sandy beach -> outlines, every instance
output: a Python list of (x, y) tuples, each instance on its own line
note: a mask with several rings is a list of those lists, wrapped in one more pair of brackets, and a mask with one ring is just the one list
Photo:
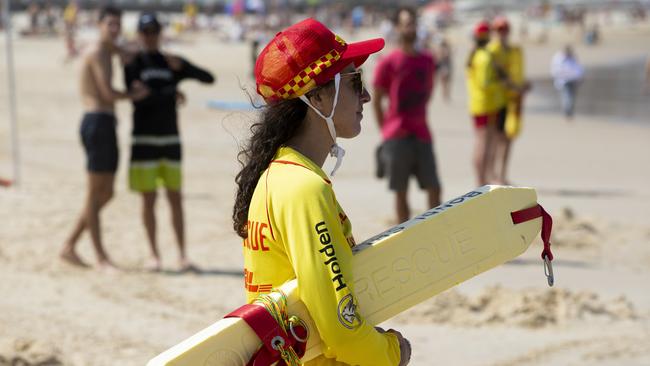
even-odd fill
[[(215, 72), (219, 81), (209, 88), (190, 81), (180, 85), (189, 101), (179, 112), (184, 150), (183, 174), (189, 257), (205, 272), (184, 274), (176, 272), (177, 255), (166, 202), (160, 199), (158, 232), (165, 271), (151, 274), (142, 270), (149, 256), (145, 233), (140, 221), (140, 197), (128, 191), (127, 182), (131, 104), (118, 103), (120, 158), (115, 197), (101, 217), (106, 250), (124, 271), (114, 274), (74, 268), (58, 260), (58, 254), (82, 207), (85, 185), (84, 157), (78, 133), (82, 111), (78, 95), (78, 60), (65, 64), (62, 38), (15, 38), (16, 78), (23, 180), (18, 188), (0, 188), (0, 366), (22, 358), (29, 365), (142, 365), (152, 357), (243, 304), (241, 240), (233, 233), (231, 219), (238, 148), (256, 114), (245, 111), (223, 111), (207, 108), (208, 100), (244, 102), (248, 99), (241, 86), (253, 93), (248, 44), (220, 42), (208, 33), (187, 36), (165, 47)], [(523, 133), (515, 142), (510, 171), (513, 184), (537, 188), (540, 203), (554, 216), (555, 288), (548, 289), (539, 257), (542, 242), (536, 241), (524, 255), (432, 299), (384, 324), (402, 331), (413, 344), (412, 365), (650, 365), (650, 191), (650, 123), (619, 123), (599, 117), (579, 115), (569, 124), (558, 113), (527, 113)], [(452, 103), (444, 104), (438, 89), (428, 110), (445, 200), (474, 189), (475, 179), (470, 162), (474, 137), (466, 105), (463, 68), (469, 44), (466, 28), (450, 32), (455, 54)], [(347, 150), (346, 160), (333, 182), (337, 197), (351, 219), (357, 243), (390, 226), (393, 210), (386, 182), (374, 179), (373, 153), (380, 137), (370, 105), (365, 108), (362, 134), (354, 140), (340, 142)], [(633, 27), (614, 26), (603, 29), (603, 42), (596, 47), (576, 46), (577, 55), (587, 67), (650, 56), (650, 24)], [(554, 28), (547, 43), (525, 45), (529, 77), (546, 77), (553, 52), (576, 37)], [(0, 62), (0, 177), (11, 177), (11, 160), (4, 52)], [(413, 183), (410, 195), (415, 213), (425, 210), (425, 199)], [(81, 256), (88, 262), (94, 261), (90, 240), (85, 234), (79, 246)], [(373, 61), (364, 69), (366, 82), (371, 80)], [(378, 34), (367, 30), (352, 39)], [(118, 72), (113, 84), (124, 85)]]

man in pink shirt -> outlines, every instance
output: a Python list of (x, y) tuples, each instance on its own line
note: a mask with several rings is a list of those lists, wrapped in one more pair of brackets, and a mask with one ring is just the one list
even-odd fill
[[(398, 222), (403, 222), (409, 219), (410, 211), (407, 199), (407, 189), (410, 176), (415, 175), (421, 188), (428, 192), (428, 208), (439, 205), (441, 192), (433, 149), (432, 137), (427, 124), (426, 109), (433, 92), (435, 68), (435, 60), (432, 54), (415, 49), (417, 22), (415, 10), (408, 8), (400, 8), (393, 19), (394, 27), (399, 40), (399, 46), (379, 61), (375, 70), (373, 105), (384, 141), (378, 154), (379, 171), (387, 176), (390, 190), (394, 191), (396, 195), (395, 203)], [(388, 98), (388, 109), (384, 110), (383, 101)]]

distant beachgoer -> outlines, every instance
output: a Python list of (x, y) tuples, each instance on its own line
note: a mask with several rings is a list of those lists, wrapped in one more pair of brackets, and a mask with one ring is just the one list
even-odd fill
[(185, 247), (185, 230), (181, 186), (181, 145), (178, 128), (177, 115), (177, 101), (183, 102), (185, 98), (177, 89), (178, 83), (184, 79), (195, 79), (205, 83), (214, 83), (214, 77), (208, 72), (193, 65), (183, 58), (165, 53), (160, 50), (161, 32), (162, 28), (154, 13), (143, 13), (138, 20), (138, 35), (142, 50), (136, 54), (132, 61), (125, 66), (125, 79), (128, 86), (143, 82), (151, 92), (149, 96), (141, 100), (134, 101), (131, 158), (129, 173), (130, 189), (141, 194), (143, 199), (143, 220), (153, 257), (149, 270), (161, 270), (161, 261), (157, 246), (155, 207), (158, 186), (164, 187), (171, 210), (173, 227), (180, 255), (179, 264), (181, 270), (189, 270), (194, 268), (187, 258)]
[(12, 185), (12, 181), (8, 179), (0, 178), (0, 187), (2, 187), (6, 188), (11, 186)]
[(428, 24), (424, 24), (423, 22), (419, 22), (416, 30), (416, 34), (415, 49), (419, 51), (433, 52), (432, 48), (433, 44), (434, 36), (434, 31), (430, 28)]
[(57, 18), (56, 20), (55, 10), (50, 0), (45, 2), (43, 11), (45, 19), (45, 29), (47, 34), (51, 36), (56, 34), (56, 24)]
[(386, 13), (382, 14), (382, 19), (379, 25), (379, 29), (381, 36), (385, 39), (388, 44), (391, 44), (395, 42), (395, 31), (391, 17), (390, 13), (386, 12)]
[(83, 231), (88, 229), (96, 253), (99, 266), (105, 269), (115, 269), (103, 247), (100, 228), (100, 212), (113, 196), (114, 177), (118, 164), (118, 149), (116, 131), (115, 102), (124, 99), (140, 100), (149, 94), (145, 86), (135, 84), (129, 93), (115, 90), (111, 85), (112, 73), (112, 58), (121, 51), (116, 45), (121, 29), (121, 11), (114, 7), (108, 6), (101, 9), (99, 16), (99, 26), (100, 37), (95, 48), (83, 60), (81, 75), (81, 98), (85, 111), (82, 122), (80, 132), (87, 159), (88, 189), (84, 208), (60, 255), (62, 259), (74, 265), (85, 267), (87, 266), (76, 253), (76, 246)]
[(254, 70), (256, 61), (259, 54), (259, 48), (261, 43), (260, 40), (261, 37), (258, 37), (257, 32), (253, 35), (253, 36), (250, 42), (251, 47), (250, 50), (251, 69), (250, 74), (253, 79), (254, 77)]
[(645, 68), (645, 91), (646, 93), (650, 92), (650, 57), (648, 57)]
[(551, 67), (551, 74), (554, 80), (554, 84), (560, 93), (561, 99), (562, 109), (567, 121), (573, 119), (575, 108), (576, 96), (578, 87), (584, 76), (584, 67), (576, 60), (572, 47), (568, 45), (563, 50), (555, 54), (552, 60)]
[(501, 79), (492, 54), (486, 49), (490, 39), (490, 23), (482, 21), (475, 26), (473, 33), (475, 44), (469, 55), (466, 65), (466, 75), (469, 105), (469, 110), (473, 120), (475, 128), (476, 140), (474, 148), (473, 160), (478, 186), (488, 184), (489, 165), (493, 158), (494, 140), (497, 133), (497, 119), (499, 113), (503, 111), (502, 90)]
[(250, 55), (251, 61), (251, 75), (254, 79), (254, 69), (256, 61), (260, 51), (260, 46), (266, 44), (270, 40), (269, 35), (269, 30), (267, 24), (262, 20), (261, 24), (257, 24), (252, 30), (250, 37), (251, 51)]
[(504, 47), (493, 47), (497, 43), (493, 42), (488, 44), (485, 48), (491, 55), (491, 60), (492, 66), (496, 72), (498, 82), (495, 87), (491, 90), (491, 102), (496, 109), (496, 114), (493, 116), (496, 130), (491, 142), (487, 147), (489, 150), (487, 155), (488, 159), (486, 163), (486, 183), (499, 183), (498, 179), (495, 175), (496, 165), (497, 149), (501, 147), (499, 141), (505, 139), (504, 131), (507, 118), (507, 105), (508, 77), (506, 67), (508, 57)]
[(185, 23), (186, 29), (193, 31), (197, 30), (197, 16), (199, 12), (198, 6), (194, 0), (190, 0), (183, 6), (183, 11), (185, 18)]
[(65, 8), (63, 13), (64, 29), (64, 37), (66, 45), (67, 55), (67, 59), (69, 60), (73, 58), (78, 54), (78, 50), (76, 44), (76, 36), (78, 17), (79, 8), (76, 0), (71, 0)]
[(600, 33), (599, 28), (597, 24), (593, 24), (587, 29), (585, 34), (584, 39), (585, 44), (590, 45), (595, 45), (599, 43), (600, 41)]
[(364, 7), (361, 5), (357, 5), (352, 9), (350, 17), (351, 17), (352, 27), (353, 30), (356, 31), (361, 27), (362, 27), (364, 22), (365, 12)]
[[(410, 218), (410, 210), (407, 198), (409, 178), (413, 175), (417, 178), (420, 188), (426, 190), (428, 197), (427, 208), (436, 207), (440, 202), (441, 189), (437, 171), (432, 135), (427, 124), (427, 105), (433, 93), (435, 70), (435, 59), (432, 54), (415, 48), (417, 23), (417, 15), (412, 8), (400, 8), (393, 19), (396, 31), (399, 38), (399, 46), (390, 53), (379, 60), (375, 70), (373, 105), (378, 124), (382, 132), (383, 141), (378, 154), (379, 172), (383, 171), (388, 179), (389, 189), (395, 193), (396, 218), (400, 223)], [(388, 110), (383, 109), (383, 101), (388, 98)]]
[(506, 103), (506, 114), (500, 114), (497, 120), (497, 132), (495, 136), (494, 160), (487, 178), (492, 182), (505, 185), (509, 183), (507, 179), (507, 171), (511, 145), (512, 140), (520, 133), (522, 121), (523, 99), (530, 86), (524, 75), (524, 64), (522, 47), (509, 43), (510, 26), (508, 20), (504, 17), (498, 17), (493, 21), (492, 28), (498, 36), (486, 46), (492, 54), (495, 64), (503, 75), (501, 92), (504, 94)]
[(30, 25), (28, 31), (25, 33), (28, 35), (34, 35), (38, 34), (39, 30), (39, 18), (41, 11), (40, 5), (36, 1), (32, 1), (28, 7), (27, 11), (29, 18), (29, 23)]
[(527, 16), (526, 13), (521, 14), (522, 18), (519, 28), (519, 37), (521, 41), (525, 43), (528, 39), (529, 32)]
[(449, 42), (444, 38), (440, 43), (436, 55), (437, 64), (436, 73), (441, 83), (443, 97), (446, 103), (451, 100), (451, 89), (452, 67), (452, 51)]

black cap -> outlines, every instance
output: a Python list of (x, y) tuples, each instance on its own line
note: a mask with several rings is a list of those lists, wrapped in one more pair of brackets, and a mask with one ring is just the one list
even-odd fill
[(137, 28), (139, 32), (143, 32), (150, 31), (159, 32), (161, 29), (161, 25), (157, 18), (155, 13), (142, 13), (139, 18), (138, 22), (138, 26)]

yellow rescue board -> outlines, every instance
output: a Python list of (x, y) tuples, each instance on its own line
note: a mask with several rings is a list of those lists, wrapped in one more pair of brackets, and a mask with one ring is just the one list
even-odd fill
[[(371, 324), (378, 324), (425, 300), (481, 273), (515, 258), (524, 252), (541, 229), (542, 218), (514, 225), (509, 213), (537, 205), (535, 189), (498, 186), (483, 186), (426, 212), (419, 216), (367, 240), (354, 248), (354, 287), (361, 315)], [(152, 359), (147, 366), (195, 365), (208, 366), (244, 366), (261, 344), (260, 339), (241, 318), (229, 318), (220, 320)], [(288, 314), (299, 316), (309, 327), (307, 350), (302, 360), (307, 361), (322, 353), (319, 334), (300, 299), (295, 279), (280, 287), (288, 299)]]

